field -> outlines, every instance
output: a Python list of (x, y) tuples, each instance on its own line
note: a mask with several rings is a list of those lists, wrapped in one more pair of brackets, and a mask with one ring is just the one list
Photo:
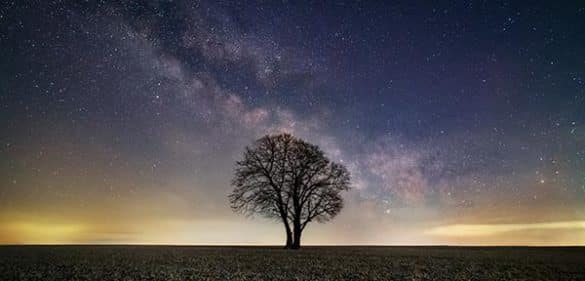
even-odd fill
[(0, 250), (0, 280), (205, 280), (585, 280), (585, 248), (463, 247), (306, 247), (298, 251), (287, 251), (274, 247), (177, 247), (155, 246), (2, 246)]

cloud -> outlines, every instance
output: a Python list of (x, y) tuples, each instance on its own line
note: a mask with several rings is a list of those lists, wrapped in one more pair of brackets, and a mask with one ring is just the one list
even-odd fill
[(434, 227), (425, 231), (425, 234), (434, 236), (451, 237), (474, 237), (493, 236), (503, 234), (510, 232), (541, 230), (585, 230), (585, 221), (563, 221), (559, 222), (534, 223), (520, 224), (457, 224)]
[(0, 238), (0, 243), (35, 243), (50, 244), (69, 243), (78, 237), (83, 232), (88, 231), (87, 226), (82, 224), (34, 222), (14, 222), (7, 224), (0, 224), (0, 228), (4, 234)]

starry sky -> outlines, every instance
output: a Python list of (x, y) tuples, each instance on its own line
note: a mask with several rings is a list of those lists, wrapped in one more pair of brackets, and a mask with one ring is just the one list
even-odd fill
[(304, 233), (305, 244), (585, 245), (585, 3), (581, 1), (451, 1), (447, 3), (420, 1), (199, 1), (2, 1), (0, 14), (0, 243), (283, 244), (284, 232), (279, 222), (241, 216), (231, 212), (227, 197), (235, 165), (246, 145), (267, 133), (288, 132), (320, 146), (330, 158), (347, 166), (352, 175), (352, 190), (344, 195), (346, 206), (332, 223), (310, 225)]

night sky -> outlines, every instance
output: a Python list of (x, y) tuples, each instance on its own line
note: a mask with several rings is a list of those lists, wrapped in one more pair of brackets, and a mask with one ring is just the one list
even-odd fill
[(114, 3), (91, 1), (2, 1), (0, 10), (0, 243), (281, 244), (285, 235), (279, 222), (233, 214), (227, 202), (236, 159), (241, 159), (244, 146), (267, 133), (288, 132), (320, 146), (330, 158), (346, 165), (352, 174), (352, 190), (345, 194), (346, 206), (332, 223), (310, 225), (304, 235), (306, 244), (452, 244), (585, 245), (585, 1), (458, 1), (445, 5), (413, 1), (355, 1), (251, 1), (247, 3), (175, 0)]

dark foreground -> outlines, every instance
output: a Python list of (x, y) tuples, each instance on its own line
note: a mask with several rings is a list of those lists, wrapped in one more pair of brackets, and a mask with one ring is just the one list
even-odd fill
[(585, 280), (585, 248), (498, 248), (454, 247), (307, 247), (295, 252), (267, 247), (178, 247), (144, 246), (0, 246), (0, 280)]

